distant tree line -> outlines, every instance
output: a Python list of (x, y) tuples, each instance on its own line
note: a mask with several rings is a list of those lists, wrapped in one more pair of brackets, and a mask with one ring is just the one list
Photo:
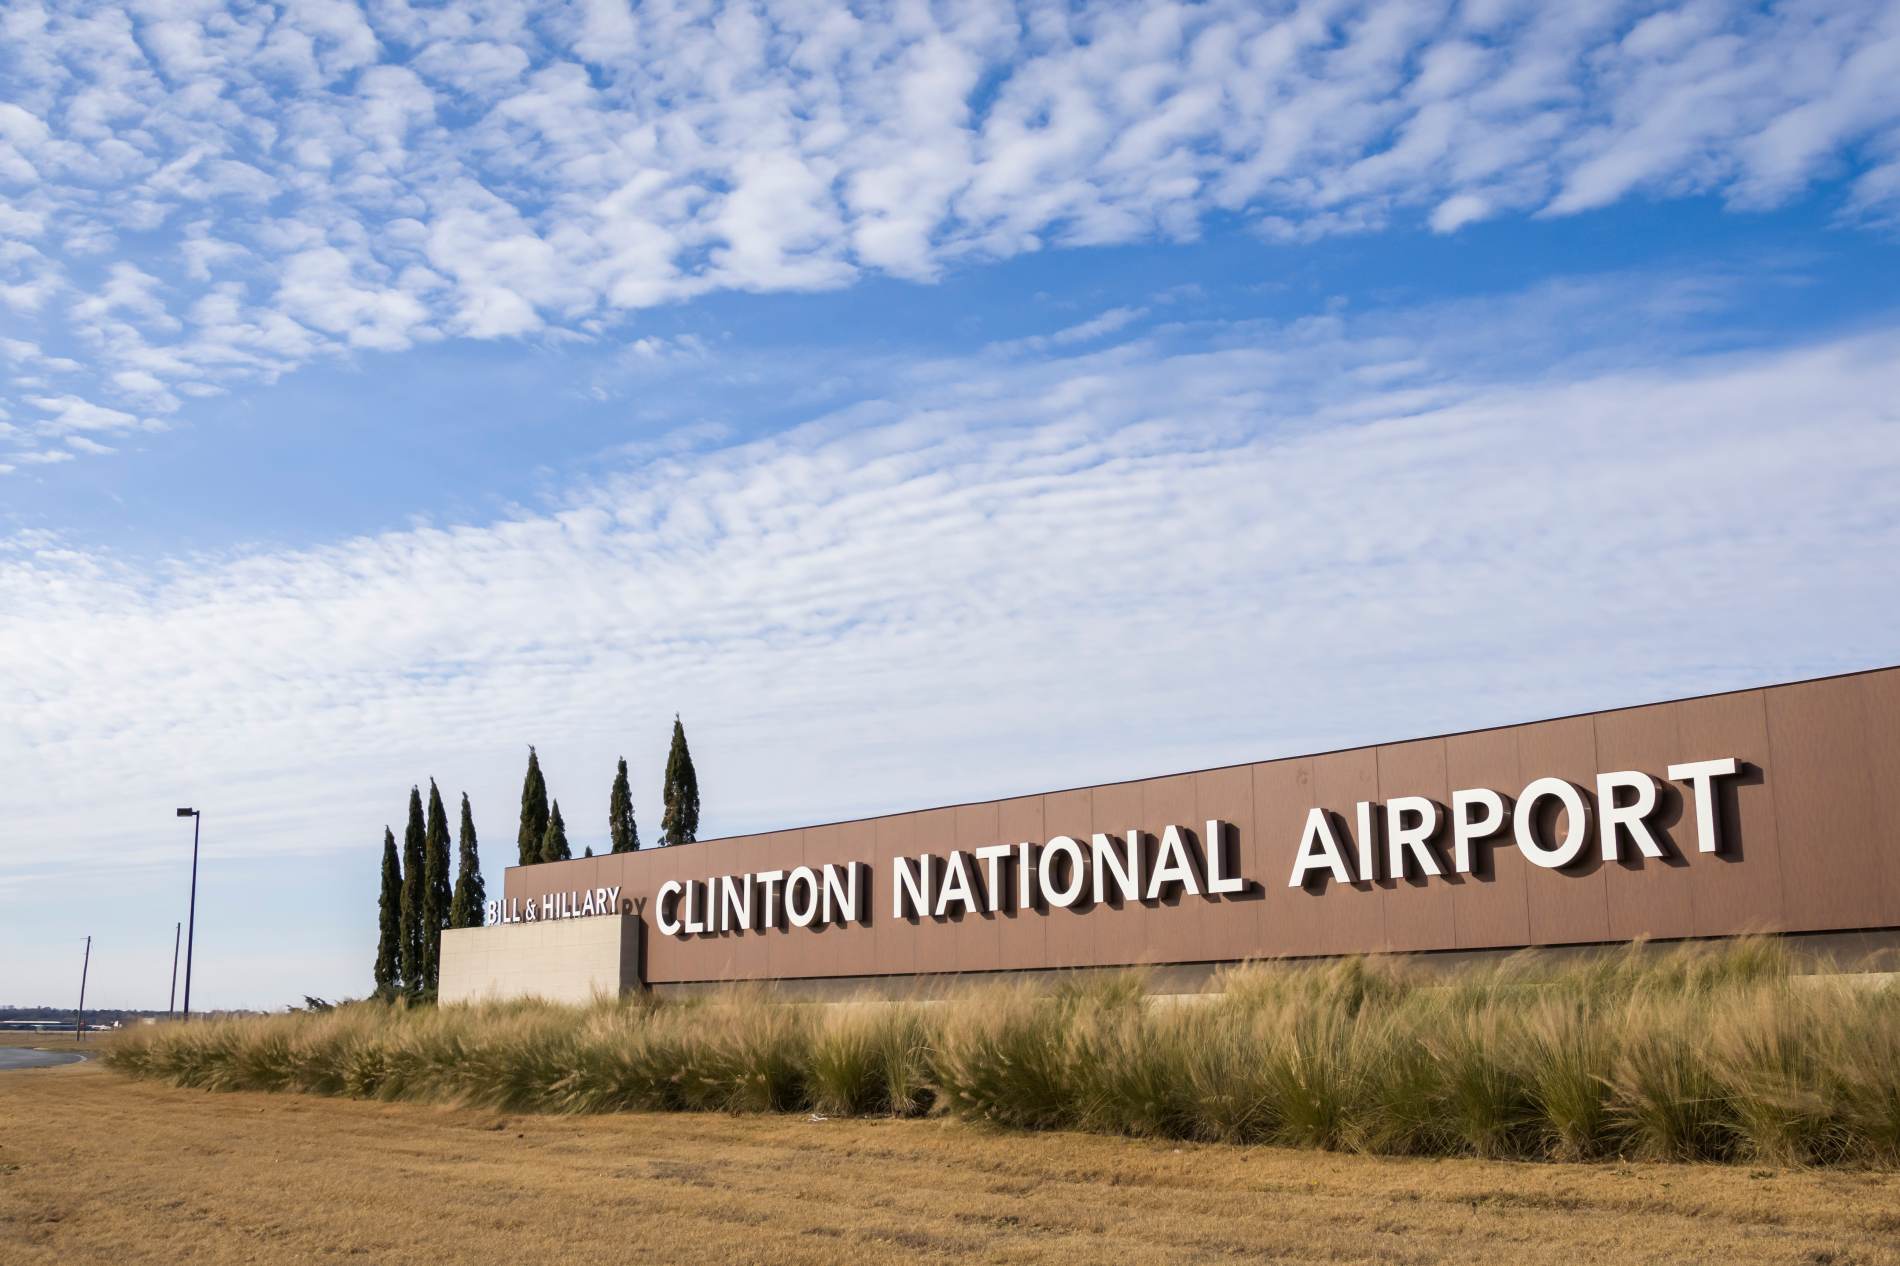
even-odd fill
[[(481, 925), (486, 894), (479, 863), (477, 836), (468, 795), (462, 793), (458, 850), (453, 887), (450, 883), (449, 835), (443, 801), (433, 778), (425, 811), (419, 787), (411, 787), (403, 845), (399, 854), (393, 830), (386, 826), (383, 840), (377, 950), (374, 969), (376, 995), (432, 999), (439, 985), (442, 930)], [(567, 860), (572, 857), (559, 800), (551, 800), (536, 750), (531, 745), (521, 795), (517, 840), (519, 865)], [(676, 715), (663, 782), (659, 847), (695, 841), (701, 808), (696, 775), (682, 723)], [(621, 757), (610, 793), (608, 817), (611, 853), (633, 852), (641, 848), (625, 757)]]
[[(55, 1006), (38, 1005), (20, 1006), (0, 1004), (0, 1021), (48, 1021), (70, 1025), (74, 1022), (75, 1008), (70, 1004)], [(173, 1013), (169, 1009), (99, 1008), (88, 1006), (85, 1013), (87, 1029), (106, 1026), (114, 1022), (167, 1016)], [(213, 1012), (193, 1012), (209, 1016)]]

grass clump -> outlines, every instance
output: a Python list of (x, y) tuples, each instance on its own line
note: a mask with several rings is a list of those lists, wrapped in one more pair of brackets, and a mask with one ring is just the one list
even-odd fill
[(1578, 1161), (1598, 1158), (1613, 1148), (1615, 1138), (1610, 1100), (1610, 1080), (1616, 1057), (1616, 1027), (1584, 998), (1562, 993), (1533, 1000), (1520, 1019), (1507, 1055), (1526, 1085), (1531, 1126), (1537, 1151), (1553, 1159)]
[(1437, 975), (1379, 960), (1249, 965), (1224, 972), (1207, 995), (1156, 999), (1138, 972), (1072, 978), (1051, 992), (994, 986), (931, 1003), (798, 1004), (755, 988), (690, 1000), (604, 999), (582, 1008), (530, 1003), (448, 1008), (360, 1002), (326, 1012), (141, 1028), (115, 1037), (106, 1059), (121, 1071), (185, 1086), (475, 1104), (513, 1112), (721, 1111), (910, 1116), (930, 1112), (1001, 1126), (1403, 1154), (1582, 1160), (1613, 1156), (1790, 1164), (1900, 1164), (1900, 989), (1856, 977), (1800, 977), (1780, 943), (1748, 940), (1717, 948), (1633, 949), (1562, 961), (1534, 954)]
[(811, 1050), (810, 1083), (812, 1108), (819, 1113), (846, 1116), (884, 1115), (911, 1116), (924, 1112), (931, 1102), (929, 1052), (930, 1034), (922, 1009), (912, 1004), (855, 1003), (829, 1009), (817, 1026)]
[(1026, 1129), (1052, 1128), (1077, 1123), (1078, 1089), (1069, 1073), (1067, 1036), (1070, 1023), (1079, 1010), (1074, 997), (1043, 998), (1026, 988), (987, 991), (947, 1004), (948, 1014), (938, 1018), (931, 1056), (932, 1079), (946, 1111), (965, 1118)]

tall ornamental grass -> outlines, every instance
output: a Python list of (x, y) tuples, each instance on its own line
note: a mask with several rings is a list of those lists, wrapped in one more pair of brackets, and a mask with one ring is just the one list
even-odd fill
[(1051, 992), (996, 985), (923, 1002), (794, 1003), (755, 987), (684, 1000), (624, 998), (577, 1008), (535, 1003), (442, 1008), (360, 1003), (328, 1012), (145, 1027), (116, 1036), (105, 1057), (114, 1068), (182, 1086), (469, 1104), (502, 1110), (577, 1113), (633, 1111), (813, 1112), (828, 1115), (941, 1115), (1013, 1129), (1075, 1129), (1137, 1136), (1404, 1154), (1585, 1160), (1608, 1157), (1796, 1164), (1900, 1165), (1900, 987), (1876, 977), (1798, 975), (1780, 942), (1753, 939), (1717, 948), (1633, 949), (1560, 961), (1532, 954), (1443, 974), (1388, 960), (1248, 965), (1225, 972), (1205, 995), (1153, 997), (1139, 972), (1078, 979)]

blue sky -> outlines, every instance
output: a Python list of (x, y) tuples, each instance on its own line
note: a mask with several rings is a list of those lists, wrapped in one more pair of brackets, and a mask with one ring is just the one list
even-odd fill
[(414, 6), (10, 5), (0, 17), (0, 581), (0, 761), (13, 810), (0, 836), (0, 1003), (65, 999), (86, 932), (103, 1005), (162, 1005), (189, 844), (173, 804), (207, 809), (197, 1002), (258, 1006), (367, 988), (378, 842), (416, 780), (472, 795), (492, 885), (509, 857), (524, 745), (538, 745), (577, 844), (602, 841), (614, 757), (626, 754), (649, 835), (670, 715), (686, 716), (716, 834), (1394, 738), (1894, 662), (1900, 491), (1900, 6), (1493, 4), (798, 6)]

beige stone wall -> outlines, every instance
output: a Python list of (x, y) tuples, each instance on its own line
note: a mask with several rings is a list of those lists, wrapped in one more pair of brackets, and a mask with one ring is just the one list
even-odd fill
[(569, 1003), (586, 1003), (598, 995), (616, 996), (640, 986), (639, 918), (624, 915), (580, 918), (447, 930), (442, 934), (439, 1000), (443, 1004), (533, 998)]

